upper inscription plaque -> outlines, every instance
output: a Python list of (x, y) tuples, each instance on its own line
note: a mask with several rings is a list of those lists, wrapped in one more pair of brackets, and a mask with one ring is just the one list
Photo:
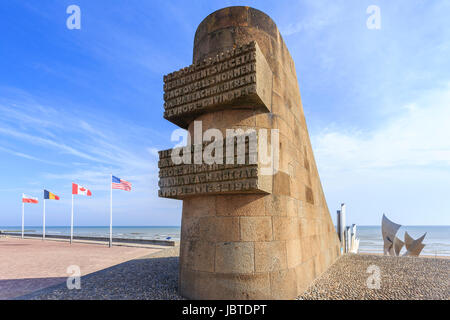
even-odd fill
[(246, 107), (250, 108), (259, 107), (270, 113), (270, 107), (272, 88), (272, 72), (257, 43), (253, 41), (248, 44), (220, 53), (215, 56), (164, 76), (164, 118), (181, 127), (186, 129), (191, 121), (200, 114), (214, 110), (237, 107), (241, 108)]

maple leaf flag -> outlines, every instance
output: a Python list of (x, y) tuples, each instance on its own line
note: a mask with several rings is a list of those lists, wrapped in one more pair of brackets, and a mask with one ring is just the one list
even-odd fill
[(72, 194), (91, 196), (92, 194), (90, 190), (80, 185), (73, 183), (72, 184)]

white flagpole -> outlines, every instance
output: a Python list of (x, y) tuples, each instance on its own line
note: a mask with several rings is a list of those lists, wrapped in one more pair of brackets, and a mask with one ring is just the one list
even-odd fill
[(74, 200), (73, 193), (72, 196), (72, 203), (71, 218), (71, 229), (70, 238), (70, 242), (72, 245), (73, 235), (73, 214)]
[(22, 240), (24, 237), (24, 202), (22, 202)]
[(44, 198), (43, 203), (43, 240), (45, 240), (45, 212), (46, 208), (45, 210), (46, 207), (45, 206), (46, 202)]
[(109, 247), (112, 247), (112, 175), (111, 173), (110, 180), (110, 234)]

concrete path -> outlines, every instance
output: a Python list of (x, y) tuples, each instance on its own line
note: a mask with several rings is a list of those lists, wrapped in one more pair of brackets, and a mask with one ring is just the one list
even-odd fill
[(10, 299), (66, 281), (71, 274), (67, 273), (67, 268), (72, 265), (79, 266), (82, 276), (149, 254), (160, 251), (163, 247), (146, 248), (118, 246), (109, 247), (105, 245), (80, 243), (71, 243), (56, 241), (44, 241), (36, 239), (23, 239), (3, 237), (0, 240), (0, 299)]

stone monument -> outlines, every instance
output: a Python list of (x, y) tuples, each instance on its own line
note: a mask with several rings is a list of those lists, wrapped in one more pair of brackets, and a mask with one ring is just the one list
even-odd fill
[[(201, 22), (195, 34), (192, 65), (164, 76), (164, 118), (188, 130), (189, 136), (195, 138), (184, 147), (160, 151), (159, 196), (183, 200), (180, 253), (180, 267), (179, 290), (181, 295), (193, 299), (292, 299), (302, 293), (310, 283), (330, 266), (338, 256), (340, 244), (328, 210), (311, 146), (304, 115), (294, 63), (277, 27), (270, 17), (258, 10), (248, 7), (228, 7), (212, 13)], [(207, 142), (210, 130), (227, 137), (223, 153), (239, 159), (237, 143), (242, 138), (245, 143), (244, 162), (222, 163), (204, 163), (205, 153), (211, 144), (224, 141)], [(261, 163), (264, 154), (263, 150), (272, 151), (269, 169)], [(242, 133), (228, 139), (227, 129)], [(263, 130), (277, 133), (264, 140)], [(178, 155), (184, 162), (175, 161), (173, 155)], [(196, 141), (199, 131), (204, 140)], [(264, 144), (268, 145), (267, 149), (261, 149)], [(217, 149), (210, 154), (217, 155)]]

